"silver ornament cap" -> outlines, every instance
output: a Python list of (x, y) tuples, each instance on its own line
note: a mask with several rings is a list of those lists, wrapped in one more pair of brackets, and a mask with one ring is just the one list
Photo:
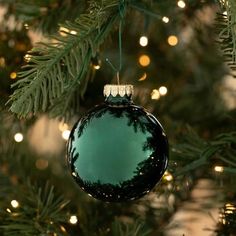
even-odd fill
[(109, 97), (110, 95), (114, 97), (118, 95), (122, 97), (126, 96), (125, 95), (130, 97), (131, 96), (132, 96), (134, 89), (133, 90), (133, 85), (127, 84), (129, 85), (125, 84), (127, 85), (120, 85), (108, 84), (104, 86), (104, 90), (103, 92), (105, 97)]

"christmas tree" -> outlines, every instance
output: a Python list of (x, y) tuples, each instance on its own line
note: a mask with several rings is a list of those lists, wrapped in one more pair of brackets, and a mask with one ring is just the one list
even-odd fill
[[(1, 0), (0, 59), (0, 107), (1, 111), (0, 138), (0, 236), (14, 236), (18, 235), (31, 236), (71, 236), (80, 235), (91, 236), (120, 235), (124, 236), (181, 235), (236, 235), (236, 190), (235, 186), (236, 166), (236, 83), (235, 79), (236, 61), (236, 2), (232, 0), (178, 0), (98, 0), (47, 0), (43, 1), (33, 0)], [(71, 177), (65, 160), (66, 152), (66, 143), (74, 123), (92, 107), (104, 101), (103, 88), (105, 84), (117, 84), (117, 79), (120, 84), (133, 84), (135, 89), (133, 100), (158, 117), (164, 128), (169, 141), (169, 161), (167, 169), (158, 185), (143, 197), (137, 200), (118, 203), (108, 203), (94, 199), (81, 190)], [(187, 229), (194, 221), (196, 216), (203, 212), (214, 225), (203, 224), (197, 226), (201, 230), (197, 234), (181, 227), (184, 223)], [(203, 185), (213, 194), (198, 202), (195, 195)], [(186, 207), (190, 213), (186, 218), (178, 218), (178, 214)], [(143, 165), (142, 172), (148, 171)]]

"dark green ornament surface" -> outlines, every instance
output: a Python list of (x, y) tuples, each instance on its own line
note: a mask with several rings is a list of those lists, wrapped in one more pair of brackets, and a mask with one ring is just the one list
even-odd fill
[(125, 201), (140, 198), (151, 190), (161, 178), (167, 166), (168, 156), (168, 144), (166, 136), (160, 124), (155, 117), (140, 107), (133, 105), (128, 97), (115, 97), (109, 96), (105, 103), (97, 106), (89, 112), (77, 122), (72, 130), (68, 143), (67, 158), (71, 171), (72, 175), (83, 190), (95, 198), (109, 202), (118, 201)]

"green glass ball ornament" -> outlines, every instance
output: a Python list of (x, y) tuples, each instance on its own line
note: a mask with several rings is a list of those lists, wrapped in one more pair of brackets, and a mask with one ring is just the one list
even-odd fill
[(109, 202), (118, 202), (137, 199), (149, 192), (159, 181), (163, 175), (167, 167), (168, 157), (168, 142), (162, 127), (157, 119), (143, 108), (139, 106), (134, 105), (131, 98), (133, 90), (133, 85), (106, 85), (104, 88), (105, 102), (95, 107), (91, 110), (76, 123), (72, 130), (68, 141), (67, 150), (67, 159), (72, 175), (80, 187), (91, 196), (97, 199)]

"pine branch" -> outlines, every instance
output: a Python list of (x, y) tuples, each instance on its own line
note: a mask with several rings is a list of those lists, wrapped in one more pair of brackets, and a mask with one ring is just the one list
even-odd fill
[(225, 0), (223, 1), (219, 0), (221, 6), (223, 10), (226, 10), (227, 14), (218, 14), (218, 16), (216, 20), (217, 24), (217, 29), (219, 36), (219, 41), (221, 45), (221, 49), (222, 49), (225, 60), (230, 67), (231, 69), (236, 70), (236, 27), (235, 29), (236, 21), (236, 2), (233, 0)]
[[(119, 0), (104, 0), (102, 1), (90, 1), (87, 13), (81, 15), (74, 23), (68, 22), (61, 26), (65, 28), (64, 36), (58, 35), (54, 37), (57, 42), (47, 44), (41, 43), (31, 50), (30, 55), (31, 59), (27, 65), (23, 66), (22, 71), (17, 75), (21, 79), (12, 86), (16, 88), (9, 101), (11, 104), (10, 110), (15, 113), (20, 117), (25, 117), (33, 113), (34, 114), (41, 111), (51, 111), (58, 102), (62, 100), (61, 107), (66, 111), (70, 103), (67, 100), (80, 85), (86, 74), (90, 63), (91, 57), (95, 55), (99, 47), (103, 42), (106, 37), (111, 30), (114, 24), (119, 17)], [(57, 108), (57, 115), (59, 113)]]
[[(64, 230), (62, 230), (61, 224), (66, 222), (66, 216), (64, 211), (63, 213), (63, 208), (69, 203), (62, 198), (64, 197), (56, 197), (54, 192), (54, 188), (46, 184), (45, 188), (36, 187), (29, 182), (22, 189), (18, 189), (20, 193), (14, 197), (19, 201), (20, 206), (16, 209), (9, 207), (7, 211), (1, 209), (0, 213), (0, 217), (2, 218), (0, 229), (3, 230), (4, 234), (9, 236), (24, 235), (28, 236), (43, 235), (50, 235), (54, 233), (61, 236), (67, 235)], [(22, 193), (26, 193), (23, 196)]]
[(211, 167), (211, 163), (215, 163), (220, 162), (224, 167), (225, 172), (236, 173), (236, 155), (235, 157), (236, 149), (236, 132), (223, 133), (217, 136), (211, 141), (207, 142), (199, 137), (193, 130), (189, 129), (189, 132), (184, 139), (182, 144), (176, 145), (172, 150), (173, 157), (172, 161), (178, 161), (179, 167), (177, 171), (174, 172), (176, 176), (180, 175), (185, 174), (203, 166), (207, 166)]

